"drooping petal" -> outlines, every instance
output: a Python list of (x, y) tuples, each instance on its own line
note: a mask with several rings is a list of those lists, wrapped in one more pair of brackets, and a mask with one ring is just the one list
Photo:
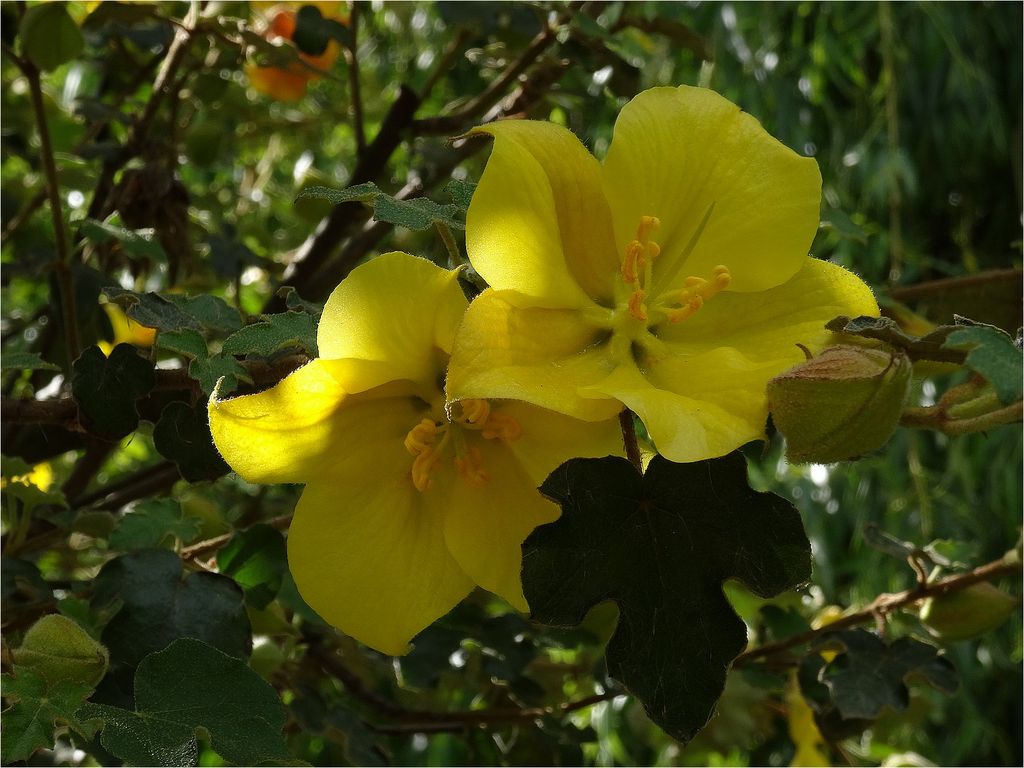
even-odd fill
[(501, 441), (484, 439), (476, 435), (467, 437), (468, 445), (478, 451), (480, 466), (489, 476), (484, 484), (473, 484), (460, 477), (455, 480), (445, 518), (444, 530), (447, 547), (467, 575), (476, 583), (506, 600), (517, 610), (528, 611), (520, 580), (522, 542), (536, 526), (556, 520), (559, 515), (558, 506), (540, 495), (530, 476)]
[(596, 395), (615, 396), (640, 416), (662, 455), (674, 461), (695, 461), (722, 455), (763, 435), (768, 412), (765, 390), (768, 380), (805, 358), (800, 343), (813, 352), (821, 349), (831, 337), (823, 325), (837, 315), (875, 315), (879, 311), (869, 288), (853, 274), (826, 262), (809, 259), (805, 267), (787, 283), (767, 291), (749, 294), (727, 293), (716, 296), (691, 318), (676, 325), (667, 324), (657, 327), (663, 348), (642, 360), (643, 372), (632, 366), (622, 366), (604, 381), (587, 391)]
[(449, 367), (446, 388), (449, 402), (470, 398), (495, 398), (520, 400), (585, 420), (597, 421), (613, 417), (620, 407), (608, 398), (605, 402), (581, 398), (577, 391), (579, 385), (602, 380), (613, 367), (607, 349), (607, 331), (588, 321), (581, 312), (569, 309), (517, 308), (509, 302), (509, 292), (483, 291), (471, 305), (459, 330)]
[(446, 494), (434, 492), (421, 493), (413, 487), (409, 474), (410, 458), (399, 441), (387, 449), (353, 454), (333, 479), (308, 484), (298, 504), (288, 536), (288, 563), (301, 595), (326, 621), (367, 645), (389, 655), (402, 655), (415, 635), (451, 609), (474, 588), (445, 545), (443, 511)]
[[(373, 362), (316, 359), (288, 376), (272, 388), (262, 392), (226, 400), (211, 398), (208, 408), (211, 431), (218, 450), (233, 470), (252, 483), (303, 483), (320, 476), (329, 476), (340, 455), (346, 452), (370, 452), (374, 441), (398, 438), (399, 442), (427, 407), (411, 395), (408, 384), (385, 384), (388, 373)], [(353, 388), (366, 394), (349, 395)]]
[[(677, 287), (688, 276), (708, 278), (716, 265), (725, 264), (732, 274), (731, 291), (759, 291), (784, 283), (802, 267), (818, 225), (821, 179), (815, 160), (801, 157), (768, 134), (758, 121), (713, 91), (685, 86), (649, 89), (638, 95), (620, 112), (603, 171), (604, 192), (613, 213), (616, 242), (620, 252), (633, 237), (642, 215), (659, 217), (662, 226), (652, 235), (662, 248), (654, 269), (654, 294)], [(687, 257), (688, 245), (699, 231), (699, 236)]]
[(604, 303), (613, 297), (613, 280), (620, 263), (614, 246), (609, 209), (601, 190), (601, 170), (598, 162), (569, 130), (553, 124), (534, 121), (510, 120), (484, 125), (473, 132), (493, 135), (495, 143), (467, 214), (467, 252), (476, 270), (496, 289), (517, 291), (523, 304), (550, 307), (584, 306), (589, 298)]
[(350, 358), (383, 362), (392, 367), (392, 379), (408, 379), (427, 387), (434, 386), (443, 373), (446, 356), (450, 353), (456, 328), (468, 304), (457, 281), (457, 271), (443, 269), (423, 259), (399, 252), (379, 256), (356, 268), (333, 292), (326, 303), (318, 330), (317, 339), (320, 356), (324, 358)]
[(587, 422), (518, 401), (508, 401), (495, 408), (496, 412), (514, 418), (521, 426), (521, 435), (505, 445), (530, 478), (533, 485), (538, 488), (558, 466), (573, 458), (600, 458), (611, 455), (623, 455), (622, 435), (617, 418), (612, 418), (598, 422)]

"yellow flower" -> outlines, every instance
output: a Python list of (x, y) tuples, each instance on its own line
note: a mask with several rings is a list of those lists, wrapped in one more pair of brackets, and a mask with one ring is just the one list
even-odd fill
[(112, 341), (100, 340), (98, 345), (105, 355), (109, 356), (115, 346), (122, 343), (128, 343), (140, 347), (152, 347), (155, 342), (157, 329), (147, 327), (128, 317), (122, 309), (116, 304), (108, 302), (101, 305), (110, 322), (112, 331)]
[(464, 400), (446, 413), (443, 389), (445, 371), (457, 326), (468, 306), (454, 273), (402, 252), (383, 255), (356, 269), (329, 297), (317, 333), (321, 356), (263, 393), (226, 400), (210, 399), (210, 426), (218, 449), (235, 471), (250, 482), (306, 484), (288, 534), (289, 565), (302, 596), (325, 620), (372, 647), (392, 655), (406, 652), (410, 638), (451, 609), (477, 584), (501, 596), (519, 610), (528, 609), (520, 585), (521, 543), (535, 526), (557, 519), (558, 507), (535, 491), (550, 471), (572, 456), (601, 456), (622, 451), (614, 423), (586, 423), (520, 403), (485, 399)]
[(823, 324), (836, 315), (878, 314), (870, 289), (852, 273), (807, 256), (818, 222), (821, 179), (814, 159), (801, 158), (765, 132), (756, 120), (711, 90), (683, 87), (645, 90), (621, 110), (603, 166), (567, 130), (550, 123), (508, 120), (474, 130), (494, 137), (495, 145), (467, 215), (467, 245), (470, 261), (491, 287), (471, 305), (458, 337), (447, 381), (451, 399), (493, 397), (522, 400), (582, 419), (605, 419), (626, 405), (640, 416), (662, 455), (677, 462), (717, 457), (763, 435), (767, 413), (765, 382), (804, 358), (798, 342), (815, 351), (829, 340)]

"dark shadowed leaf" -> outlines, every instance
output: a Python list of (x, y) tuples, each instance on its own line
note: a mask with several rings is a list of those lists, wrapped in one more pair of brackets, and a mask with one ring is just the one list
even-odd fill
[(147, 654), (162, 649), (177, 638), (188, 637), (200, 639), (233, 656), (246, 657), (251, 649), (250, 627), (241, 590), (230, 578), (209, 572), (194, 572), (183, 578), (182, 564), (178, 556), (166, 550), (143, 550), (120, 556), (106, 564), (95, 580), (92, 604), (98, 608), (119, 598), (123, 605), (103, 631), (101, 640), (110, 652), (112, 663), (134, 668)]
[(134, 402), (154, 388), (156, 380), (153, 363), (140, 356), (131, 344), (118, 344), (107, 358), (97, 346), (87, 348), (75, 362), (71, 379), (72, 390), (79, 407), (80, 417), (85, 427), (100, 437), (116, 439), (129, 434), (137, 428), (139, 416)]
[(84, 47), (84, 37), (63, 3), (35, 5), (27, 10), (18, 30), (24, 55), (41, 70), (52, 70), (79, 55)]
[(562, 518), (533, 532), (524, 544), (523, 585), (534, 619), (548, 624), (575, 625), (596, 604), (611, 599), (619, 605), (620, 619), (606, 651), (609, 672), (643, 702), (650, 717), (676, 739), (687, 741), (707, 722), (724, 687), (727, 667), (746, 645), (746, 629), (723, 595), (722, 582), (736, 578), (759, 597), (769, 597), (804, 582), (810, 575), (810, 549), (797, 511), (786, 501), (772, 494), (753, 492), (747, 485), (745, 459), (738, 453), (717, 460), (678, 465), (656, 456), (643, 476), (622, 458), (574, 460), (562, 465), (545, 482), (541, 492), (562, 506)]
[(165, 407), (153, 431), (154, 445), (161, 455), (175, 463), (183, 478), (192, 482), (220, 477), (228, 472), (229, 468), (215, 448), (209, 426), (207, 411), (204, 402), (193, 406), (183, 402), (172, 402)]
[(303, 352), (312, 357), (317, 356), (316, 333), (316, 318), (307, 312), (289, 311), (287, 312), (263, 316), (261, 321), (244, 327), (226, 339), (222, 349), (223, 353), (234, 355), (255, 355), (261, 357), (269, 357), (285, 349), (295, 349)]
[(172, 499), (149, 499), (136, 505), (134, 509), (123, 517), (111, 535), (109, 541), (111, 548), (118, 550), (128, 550), (167, 547), (174, 547), (177, 543), (186, 544), (194, 540), (199, 532), (199, 520), (184, 515), (179, 503)]
[(285, 722), (285, 711), (274, 689), (242, 661), (195, 639), (179, 639), (161, 651), (148, 655), (139, 665), (135, 679), (136, 712), (99, 704), (87, 704), (77, 713), (81, 719), (103, 721), (101, 741), (105, 748), (131, 765), (189, 766), (198, 764), (197, 728), (209, 734), (212, 748), (227, 761), (241, 765), (291, 761), (281, 732)]

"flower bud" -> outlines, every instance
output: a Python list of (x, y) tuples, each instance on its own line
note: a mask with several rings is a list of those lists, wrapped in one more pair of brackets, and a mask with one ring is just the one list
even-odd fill
[(948, 642), (961, 641), (987, 633), (1002, 624), (1014, 611), (1018, 601), (986, 581), (950, 594), (927, 598), (922, 604), (919, 615), (922, 622), (931, 634), (938, 639)]
[(913, 367), (903, 351), (851, 346), (836, 346), (825, 349), (819, 356), (797, 365), (768, 382), (767, 395), (774, 424), (787, 438), (787, 458), (794, 463), (809, 462), (826, 463), (855, 458), (880, 448), (893, 434), (909, 392)]
[(53, 683), (67, 680), (94, 686), (103, 678), (108, 666), (108, 653), (105, 647), (97, 642), (73, 620), (61, 615), (54, 614), (42, 617), (27, 632), (21, 646), (12, 652), (15, 666), (31, 669)]

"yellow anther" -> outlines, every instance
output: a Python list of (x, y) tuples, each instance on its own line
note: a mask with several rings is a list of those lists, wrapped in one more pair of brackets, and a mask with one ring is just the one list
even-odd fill
[(647, 259), (651, 262), (659, 256), (661, 251), (659, 244), (653, 241), (648, 241), (646, 244), (646, 253)]
[(475, 486), (480, 486), (484, 484), (489, 480), (489, 476), (483, 468), (479, 451), (475, 446), (469, 446), (464, 453), (456, 458), (454, 463), (459, 474), (468, 484)]
[(651, 233), (660, 227), (660, 221), (657, 217), (645, 215), (641, 217), (641, 221), (636, 230), (636, 239), (642, 242), (647, 242)]
[(644, 251), (644, 245), (637, 240), (633, 240), (628, 244), (622, 266), (621, 272), (624, 280), (628, 283), (636, 283), (638, 274), (638, 268), (642, 268), (639, 263), (643, 259)]
[(522, 433), (522, 428), (519, 422), (513, 417), (506, 414), (496, 413), (492, 413), (484, 427), (481, 435), (486, 439), (499, 439), (505, 441), (511, 441), (517, 439)]
[(645, 321), (648, 319), (647, 308), (645, 303), (646, 293), (644, 290), (635, 290), (630, 296), (628, 302), (628, 310), (631, 316), (638, 320)]
[(701, 309), (704, 303), (703, 298), (699, 295), (691, 297), (685, 305), (679, 308), (670, 310), (666, 313), (670, 322), (677, 323), (687, 319)]
[(669, 309), (666, 313), (667, 318), (674, 323), (680, 322), (690, 317), (702, 308), (704, 303), (723, 290), (731, 283), (731, 273), (725, 265), (717, 265), (712, 272), (712, 276), (710, 280), (694, 276), (687, 277), (684, 281), (685, 289), (667, 293), (663, 296), (680, 307)]
[(490, 415), (490, 403), (485, 399), (468, 399), (459, 402), (461, 409), (461, 415), (455, 418), (456, 421), (470, 428), (482, 428), (487, 421)]
[(428, 446), (426, 449), (418, 453), (413, 463), (411, 474), (414, 486), (421, 492), (429, 490), (433, 486), (433, 481), (430, 475), (439, 462), (441, 457), (439, 451)]
[(406, 436), (404, 442), (405, 447), (412, 455), (418, 455), (429, 448), (435, 441), (438, 431), (438, 426), (431, 419), (423, 418)]

